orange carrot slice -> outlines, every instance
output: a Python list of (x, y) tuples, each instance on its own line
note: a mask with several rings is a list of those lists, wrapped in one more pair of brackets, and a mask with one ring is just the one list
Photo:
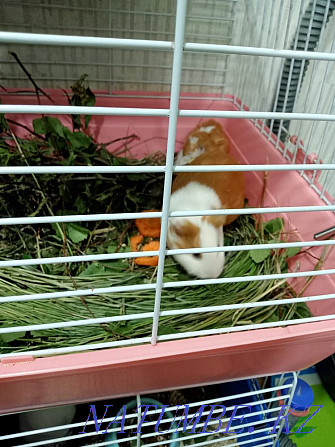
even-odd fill
[[(135, 258), (134, 262), (138, 265), (147, 266), (157, 266), (158, 264), (158, 256), (151, 256), (149, 257), (145, 257)], [(143, 246), (141, 251), (152, 251), (159, 250), (159, 241), (151, 241)]]
[(143, 238), (143, 236), (141, 235), (135, 235), (130, 238), (130, 243), (131, 251), (133, 252), (138, 251), (138, 245), (142, 242)]
[[(160, 236), (161, 225), (160, 218), (140, 218), (135, 220), (135, 224), (141, 234), (144, 236), (155, 238)], [(146, 211), (142, 211), (145, 212), (154, 212), (158, 210), (148, 210)]]

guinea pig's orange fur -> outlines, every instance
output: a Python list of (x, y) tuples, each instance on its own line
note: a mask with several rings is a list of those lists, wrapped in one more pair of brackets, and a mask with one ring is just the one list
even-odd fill
[[(189, 248), (199, 247), (200, 245), (199, 227), (195, 225), (191, 222), (186, 222), (183, 226), (177, 227), (173, 227), (173, 231), (181, 240), (176, 244), (176, 248), (180, 249)], [(167, 245), (170, 246), (169, 236), (167, 234)], [(201, 257), (201, 254), (198, 256)]]
[[(219, 149), (229, 153), (230, 149), (229, 141), (221, 125), (216, 121), (211, 119), (201, 123), (192, 131), (188, 135), (185, 142), (183, 150), (183, 154), (187, 155), (194, 151), (195, 149), (199, 148), (203, 148), (207, 151), (215, 150)], [(215, 127), (209, 132), (199, 129), (203, 128), (210, 127), (213, 126)], [(197, 142), (192, 142), (192, 138), (197, 138)]]
[[(230, 209), (239, 208), (243, 208), (245, 196), (245, 182), (243, 172), (195, 172), (193, 173), (179, 173), (173, 182), (172, 187), (172, 193), (192, 182), (196, 182), (207, 186), (213, 189), (219, 197), (223, 208)], [(218, 149), (217, 145), (212, 145), (211, 150), (203, 153), (192, 161), (189, 165), (236, 165), (240, 164), (223, 150)], [(227, 216), (203, 216), (206, 220), (215, 226), (227, 225), (234, 221), (239, 216), (235, 215)]]

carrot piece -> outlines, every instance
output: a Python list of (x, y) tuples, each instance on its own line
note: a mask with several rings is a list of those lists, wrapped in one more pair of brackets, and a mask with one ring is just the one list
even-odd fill
[(135, 262), (136, 265), (147, 266), (151, 266), (153, 267), (158, 265), (158, 256), (154, 256), (152, 257), (146, 257), (136, 258), (134, 262)]
[(142, 251), (150, 251), (159, 250), (160, 243), (158, 242), (160, 241), (150, 241), (150, 242), (144, 245), (143, 244)]
[[(134, 262), (138, 265), (149, 266), (157, 266), (158, 264), (158, 256), (151, 256), (149, 257), (145, 257), (135, 258)], [(159, 250), (159, 241), (151, 241), (143, 246), (141, 251), (150, 251)]]
[[(152, 237), (159, 237), (161, 228), (160, 218), (140, 218), (135, 220), (135, 224), (139, 231), (143, 236)], [(145, 210), (147, 211), (142, 211), (145, 212), (154, 212), (158, 210)]]
[(135, 235), (130, 238), (130, 243), (131, 251), (133, 252), (138, 251), (138, 245), (142, 242), (143, 238), (143, 236), (141, 235)]

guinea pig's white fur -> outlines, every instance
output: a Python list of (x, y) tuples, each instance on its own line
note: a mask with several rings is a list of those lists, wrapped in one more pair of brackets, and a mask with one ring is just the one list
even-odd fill
[[(222, 226), (217, 227), (213, 225), (203, 216), (195, 216), (193, 217), (174, 217), (169, 219), (168, 232), (167, 240), (170, 249), (180, 248), (207, 247), (214, 247), (223, 246), (223, 231)], [(211, 188), (196, 182), (191, 182), (174, 192), (171, 196), (170, 203), (170, 211), (182, 211), (206, 209), (218, 209), (222, 207), (220, 200), (215, 191)], [(225, 257), (223, 252), (217, 252), (213, 253), (204, 253), (195, 255), (191, 254), (174, 255), (175, 260), (182, 265), (189, 274), (201, 278), (217, 278), (223, 270)]]
[(185, 165), (190, 163), (200, 155), (205, 152), (205, 149), (203, 148), (196, 148), (196, 149), (189, 153), (185, 155), (184, 155), (183, 151), (179, 151), (176, 156), (175, 161), (175, 165)]

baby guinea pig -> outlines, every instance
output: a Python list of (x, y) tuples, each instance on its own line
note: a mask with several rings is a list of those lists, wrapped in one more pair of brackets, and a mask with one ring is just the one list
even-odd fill
[[(182, 211), (208, 209), (243, 208), (245, 195), (245, 185), (243, 172), (211, 172), (205, 173), (197, 172), (195, 173), (179, 173), (173, 182), (170, 203), (170, 211)], [(167, 240), (167, 244), (170, 249), (185, 248), (214, 247), (223, 246), (223, 226), (233, 222), (238, 216), (224, 216), (209, 216), (177, 217), (169, 218)], [(175, 260), (181, 264), (189, 274), (201, 278), (216, 278), (222, 273), (224, 265), (224, 251), (214, 253), (190, 254), (174, 255)], [(235, 165), (239, 163), (223, 150), (216, 150), (206, 151), (193, 160), (189, 165)]]

